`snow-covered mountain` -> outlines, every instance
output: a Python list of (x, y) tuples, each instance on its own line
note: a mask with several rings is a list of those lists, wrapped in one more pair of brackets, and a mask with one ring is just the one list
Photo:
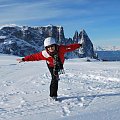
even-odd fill
[(93, 49), (93, 44), (84, 29), (80, 31), (80, 33), (77, 32), (79, 31), (75, 31), (73, 38), (65, 38), (63, 26), (55, 26), (51, 25), (39, 27), (20, 26), (16, 25), (7, 25), (5, 26), (1, 26), (0, 29), (0, 53), (6, 54), (10, 54), (20, 56), (24, 56), (38, 52), (44, 49), (43, 42), (46, 37), (51, 36), (55, 38), (56, 38), (58, 44), (66, 44), (77, 43), (81, 43), (83, 44), (82, 48), (79, 49), (69, 53), (67, 53), (65, 57), (68, 58), (79, 58), (84, 57), (97, 58), (103, 60), (110, 60), (115, 61), (120, 60), (120, 48), (118, 47), (112, 46), (114, 47), (99, 47), (101, 46), (95, 47)]
[[(62, 40), (56, 42), (58, 43), (62, 43), (62, 41), (64, 38), (63, 28), (59, 26), (60, 27), (56, 26), (49, 25), (51, 26), (37, 27), (20, 26), (15, 25), (9, 26), (9, 25), (7, 26), (2, 26), (0, 30), (0, 52), (3, 53), (16, 55), (23, 56), (34, 53), (41, 51), (43, 48), (43, 42), (46, 37), (51, 36), (55, 37), (58, 40)], [(58, 34), (59, 32), (59, 35)], [(59, 39), (58, 38), (59, 36)]]
[[(44, 49), (43, 44), (44, 39), (49, 36), (56, 38), (58, 44), (67, 44), (76, 43), (76, 40), (74, 39), (68, 38), (70, 39), (66, 38), (65, 39), (63, 27), (61, 26), (55, 26), (51, 25), (39, 27), (18, 26), (16, 26), (18, 25), (8, 25), (4, 26), (1, 26), (0, 31), (0, 53), (17, 55), (19, 56), (23, 56), (38, 52)], [(70, 54), (66, 54), (66, 58), (77, 57), (84, 57), (88, 56), (90, 57), (94, 57), (94, 54), (93, 47), (92, 43), (88, 37), (86, 32), (83, 30), (82, 30), (79, 35), (76, 39), (78, 39), (77, 42), (77, 43), (81, 41), (84, 44), (82, 50), (81, 50), (69, 53)], [(81, 52), (82, 51), (82, 54)]]
[(66, 60), (64, 66), (65, 70), (65, 74), (60, 75), (59, 87), (58, 92), (58, 97), (60, 101), (50, 101), (49, 94), (49, 88), (51, 77), (45, 61), (19, 63), (15, 60), (19, 57), (3, 55), (0, 55), (0, 120), (119, 120), (120, 118), (120, 62), (104, 62), (98, 61), (90, 62), (86, 62), (85, 58), (77, 59), (72, 59)]
[(82, 47), (79, 51), (80, 55), (83, 57), (88, 57), (95, 58), (96, 57), (94, 51), (93, 45), (85, 30), (83, 28), (80, 32), (79, 34), (76, 30), (74, 37), (73, 36), (73, 41), (76, 43), (81, 43), (82, 45)]
[(120, 51), (120, 47), (118, 46), (94, 46), (94, 50), (97, 51)]
[(95, 50), (96, 55), (97, 53), (96, 57), (97, 55), (99, 60), (100, 59), (104, 61), (120, 61), (120, 47), (113, 46), (109, 46), (103, 47), (98, 46), (94, 48)]

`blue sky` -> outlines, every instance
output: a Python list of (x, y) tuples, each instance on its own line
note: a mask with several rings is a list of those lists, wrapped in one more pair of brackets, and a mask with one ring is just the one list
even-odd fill
[(64, 27), (65, 37), (70, 37), (72, 38), (77, 29), (79, 33), (81, 29), (85, 29), (85, 30), (90, 38), (94, 45), (107, 46), (120, 46), (120, 0), (68, 0), (0, 0), (0, 26), (7, 24), (27, 25), (30, 26), (43, 26), (51, 24), (53, 25), (62, 26)]

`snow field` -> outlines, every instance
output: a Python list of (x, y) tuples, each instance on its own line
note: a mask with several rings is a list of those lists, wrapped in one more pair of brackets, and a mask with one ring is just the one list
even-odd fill
[(65, 69), (65, 74), (61, 75), (60, 76), (58, 95), (59, 101), (55, 102), (54, 101), (50, 101), (49, 96), (49, 88), (51, 77), (46, 65), (45, 61), (33, 62), (17, 63), (15, 59), (19, 57), (12, 56), (0, 55), (0, 120), (34, 120), (32, 119), (39, 120), (67, 120), (65, 119), (74, 120), (80, 120), (78, 119), (87, 120), (118, 120), (120, 116), (120, 109), (119, 105), (120, 101), (120, 70), (119, 65), (120, 67), (120, 62), (100, 62), (96, 61), (92, 62), (87, 62), (83, 59), (78, 59), (66, 60), (64, 67)]

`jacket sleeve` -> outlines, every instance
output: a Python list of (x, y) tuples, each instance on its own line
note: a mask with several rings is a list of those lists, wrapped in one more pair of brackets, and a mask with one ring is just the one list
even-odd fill
[(33, 54), (32, 54), (28, 56), (26, 56), (23, 58), (21, 59), (24, 61), (33, 61), (46, 60), (46, 59), (42, 54), (42, 52), (37, 53)]
[(75, 44), (66, 45), (65, 48), (65, 52), (70, 52), (75, 50), (81, 47), (83, 45), (79, 44), (75, 43)]

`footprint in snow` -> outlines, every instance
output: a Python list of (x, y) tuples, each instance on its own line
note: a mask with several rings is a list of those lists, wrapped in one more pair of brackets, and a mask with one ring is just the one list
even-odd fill
[(67, 106), (63, 106), (62, 109), (62, 114), (63, 112), (62, 116), (69, 116), (70, 112), (69, 108)]
[(40, 84), (45, 85), (45, 82), (43, 81), (40, 82), (42, 83)]

